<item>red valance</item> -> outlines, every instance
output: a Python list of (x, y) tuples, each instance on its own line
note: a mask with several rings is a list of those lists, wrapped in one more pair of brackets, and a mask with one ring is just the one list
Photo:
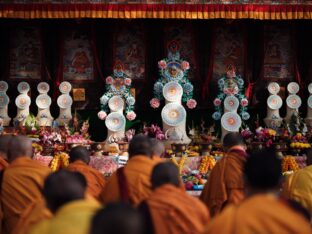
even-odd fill
[(229, 19), (242, 19), (279, 20), (302, 19), (312, 19), (312, 4), (280, 4), (276, 5), (244, 4), (121, 4), (89, 3), (66, 4), (38, 3), (36, 4), (0, 4), (0, 18), (20, 18), (24, 19), (53, 18), (119, 18), (130, 19), (143, 18), (166, 19), (216, 19), (220, 18)]

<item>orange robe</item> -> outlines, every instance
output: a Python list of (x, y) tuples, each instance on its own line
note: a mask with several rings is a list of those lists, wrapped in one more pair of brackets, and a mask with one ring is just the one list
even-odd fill
[(71, 171), (75, 171), (79, 172), (84, 175), (87, 181), (88, 186), (87, 191), (87, 193), (97, 199), (99, 199), (99, 197), (105, 185), (105, 179), (103, 175), (101, 173), (79, 160), (78, 160), (74, 162), (69, 164), (69, 165), (66, 169), (70, 170)]
[(33, 226), (39, 223), (44, 220), (50, 219), (52, 217), (52, 213), (47, 209), (45, 203), (41, 200), (39, 201), (33, 202), (25, 209), (20, 218), (17, 224), (14, 229), (13, 228), (12, 234), (25, 234), (29, 233), (29, 232)]
[(26, 157), (21, 157), (14, 160), (5, 170), (3, 176), (2, 186), (1, 193), (1, 200), (4, 217), (4, 234), (12, 232), (22, 214), (29, 204), (36, 201), (44, 199), (43, 198), (41, 191), (45, 179), (51, 171), (48, 167), (42, 166), (39, 162), (35, 161), (30, 158)]
[[(133, 205), (137, 205), (143, 200), (147, 198), (151, 193), (151, 184), (150, 179), (153, 167), (158, 163), (154, 160), (145, 156), (138, 156), (140, 155), (132, 157), (124, 168), (125, 182), (128, 188), (129, 196), (130, 200)], [(104, 204), (111, 202), (115, 202), (123, 200), (122, 199), (119, 187), (118, 177), (116, 171), (108, 180), (101, 196), (101, 199)]]
[(245, 152), (239, 151), (230, 151), (227, 155), (220, 159), (212, 170), (210, 174), (207, 182), (201, 194), (200, 198), (208, 207), (211, 217), (219, 213), (225, 205), (233, 203), (233, 204), (237, 204), (243, 200), (245, 196), (244, 192), (243, 169), (244, 164), (246, 160)]
[(190, 196), (183, 190), (172, 185), (164, 185), (158, 188), (152, 193), (150, 197), (145, 200), (153, 225), (154, 233), (157, 234), (187, 234), (191, 233), (196, 234), (201, 234), (209, 221), (209, 212), (206, 206), (198, 199)]
[(240, 204), (228, 206), (225, 210), (208, 224), (207, 229), (204, 233), (206, 234), (225, 233), (253, 234), (274, 233), (296, 233), (305, 234), (312, 233), (312, 230), (308, 220), (301, 214), (293, 210), (288, 204), (272, 194), (265, 194), (261, 195), (256, 195), (249, 198)]
[(6, 168), (6, 166), (7, 168), (9, 164), (4, 158), (0, 157), (0, 171)]
[(294, 200), (298, 202), (309, 211), (309, 212), (312, 217), (312, 183), (311, 185), (312, 177), (312, 165), (306, 167), (295, 172), (287, 178), (284, 184), (283, 191), (283, 195), (288, 198)]

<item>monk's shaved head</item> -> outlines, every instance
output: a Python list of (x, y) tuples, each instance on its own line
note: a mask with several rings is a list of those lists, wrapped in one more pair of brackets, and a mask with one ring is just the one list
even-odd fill
[(5, 158), (3, 159), (7, 159), (8, 157), (8, 153), (9, 147), (12, 137), (12, 135), (1, 135), (0, 138), (0, 157)]
[(260, 150), (251, 154), (247, 159), (244, 169), (244, 173), (248, 187), (254, 190), (258, 190), (259, 192), (264, 191), (262, 192), (276, 189), (280, 184), (282, 176), (282, 172), (281, 161), (274, 150), (270, 148), (266, 149)]
[(238, 133), (231, 132), (231, 133), (226, 134), (223, 140), (223, 147), (227, 150), (228, 150), (232, 147), (237, 146), (245, 146), (245, 144), (244, 140), (240, 134)]
[(154, 138), (152, 139), (150, 139), (151, 144), (152, 154), (154, 156), (162, 157), (163, 156), (165, 152), (165, 148), (164, 144), (160, 141)]
[(167, 184), (173, 185), (177, 187), (180, 187), (180, 182), (179, 171), (177, 167), (177, 166), (170, 162), (166, 162), (164, 163), (160, 163), (155, 166), (152, 172), (151, 179), (151, 181), (153, 189), (157, 189), (156, 188), (161, 186)]
[(128, 151), (129, 155), (130, 158), (137, 155), (151, 157), (152, 155), (151, 143), (150, 139), (146, 136), (142, 134), (141, 134), (134, 136), (132, 140), (130, 142)]
[(9, 162), (11, 162), (20, 157), (32, 157), (33, 152), (32, 149), (32, 143), (31, 139), (25, 136), (20, 136), (12, 136), (12, 139), (10, 140), (8, 152), (8, 158)]
[(89, 164), (90, 160), (90, 151), (86, 149), (87, 148), (82, 146), (79, 146), (72, 148), (69, 154), (70, 160), (70, 162), (74, 162), (78, 160), (80, 160), (86, 163), (87, 164)]
[(111, 203), (104, 208), (98, 211), (94, 217), (91, 224), (91, 229), (90, 234), (104, 234), (102, 233), (109, 234), (143, 234), (143, 221), (141, 216), (138, 211), (134, 209), (134, 208), (127, 204), (117, 203)]
[(77, 200), (84, 199), (85, 195), (85, 191), (87, 186), (87, 183), (85, 178), (81, 173), (77, 172), (72, 172), (65, 170), (60, 170), (60, 171), (53, 173), (46, 178), (43, 189), (43, 194), (46, 200), (49, 209), (54, 213), (61, 207), (66, 204), (73, 201)]

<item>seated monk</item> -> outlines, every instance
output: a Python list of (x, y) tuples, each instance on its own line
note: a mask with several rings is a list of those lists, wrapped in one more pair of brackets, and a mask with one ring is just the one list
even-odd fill
[(110, 203), (104, 208), (98, 211), (94, 217), (93, 216), (91, 227), (90, 234), (104, 234), (102, 233), (109, 234), (143, 234), (144, 229), (143, 226), (144, 226), (142, 217), (138, 211), (130, 205), (122, 203)]
[(282, 175), (281, 161), (272, 149), (266, 149), (255, 153), (248, 157), (246, 163), (244, 170), (244, 177), (246, 181), (246, 199), (239, 204), (229, 205), (217, 216), (208, 225), (205, 234), (214, 233), (241, 233), (239, 234), (256, 233), (312, 233), (312, 230), (309, 222), (309, 218), (300, 205), (281, 198), (278, 195), (281, 183)]
[(69, 154), (70, 158), (70, 163), (68, 167), (66, 169), (70, 171), (75, 171), (79, 172), (84, 175), (87, 181), (87, 193), (96, 199), (99, 199), (99, 197), (105, 185), (105, 180), (103, 175), (95, 169), (94, 169), (88, 165), (90, 161), (90, 153), (85, 147), (81, 146), (77, 146), (72, 149), (71, 150)]
[(211, 217), (217, 214), (228, 204), (237, 204), (243, 200), (245, 196), (244, 192), (243, 169), (247, 154), (246, 153), (246, 146), (243, 139), (239, 133), (228, 133), (224, 138), (223, 142), (223, 146), (226, 152), (226, 155), (216, 163), (210, 174), (207, 182), (201, 194), (200, 198), (207, 206), (210, 212)]
[(45, 197), (47, 206), (54, 215), (51, 219), (43, 221), (32, 227), (29, 233), (32, 234), (88, 234), (89, 232), (91, 220), (94, 215), (101, 207), (98, 201), (85, 199), (87, 184), (85, 177), (80, 172), (72, 172), (65, 170), (61, 170), (52, 174), (46, 179), (43, 190), (44, 197)]
[(284, 196), (289, 199), (296, 201), (306, 208), (310, 214), (311, 218), (312, 216), (312, 182), (311, 184), (312, 178), (312, 150), (309, 150), (307, 156), (307, 167), (306, 167), (295, 172), (287, 178), (284, 184), (283, 193)]
[(136, 206), (137, 205), (151, 194), (150, 176), (153, 168), (156, 163), (151, 157), (152, 156), (151, 147), (150, 141), (148, 137), (143, 135), (136, 135), (130, 142), (128, 151), (129, 155), (129, 159), (126, 166), (118, 169), (108, 180), (102, 194), (101, 199), (105, 205), (106, 203), (121, 201), (130, 203)]
[(24, 136), (14, 136), (9, 143), (8, 158), (10, 164), (4, 171), (2, 179), (1, 196), (1, 201), (4, 217), (4, 229), (3, 233), (11, 233), (13, 229), (17, 224), (22, 214), (29, 204), (43, 199), (41, 191), (44, 181), (50, 172), (49, 168), (41, 165), (40, 163), (31, 159), (32, 155), (32, 141), (28, 138)]
[(169, 161), (164, 163), (161, 163), (155, 166), (152, 173), (151, 180), (153, 192), (148, 198), (139, 205), (139, 209), (142, 213), (142, 215), (145, 219), (145, 223), (147, 227), (146, 233), (153, 234), (151, 233), (160, 234), (173, 234), (171, 233), (187, 234), (192, 233), (197, 234), (201, 234), (209, 221), (209, 212), (207, 208), (199, 199), (192, 197), (186, 193), (184, 189), (181, 189), (180, 183), (179, 171), (177, 167)]
[(158, 162), (162, 162), (163, 161), (162, 157), (163, 159), (165, 152), (165, 148), (164, 144), (160, 141), (154, 138), (152, 138), (150, 139), (151, 143), (152, 157), (152, 159)]
[(10, 135), (1, 135), (0, 138), (0, 171), (4, 169), (9, 165), (8, 162), (8, 147), (9, 143), (13, 137)]

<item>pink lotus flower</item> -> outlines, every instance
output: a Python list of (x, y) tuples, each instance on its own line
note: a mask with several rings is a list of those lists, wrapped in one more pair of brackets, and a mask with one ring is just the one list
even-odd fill
[(186, 104), (189, 109), (194, 109), (197, 105), (197, 104), (196, 100), (192, 99), (189, 99)]
[(165, 60), (162, 60), (158, 62), (158, 67), (161, 69), (165, 69), (167, 66), (167, 64)]
[(246, 106), (248, 105), (248, 100), (245, 98), (241, 100), (241, 106), (245, 107)]
[(184, 71), (190, 69), (190, 65), (189, 62), (185, 61), (184, 60), (181, 64), (181, 66)]
[(160, 105), (160, 103), (159, 99), (155, 98), (153, 98), (150, 102), (151, 107), (155, 109), (159, 107)]
[(129, 112), (128, 112), (126, 116), (129, 121), (131, 121), (135, 119), (136, 117), (136, 113), (132, 111), (131, 111)]
[(106, 79), (106, 84), (110, 84), (109, 85), (113, 83), (113, 78), (110, 76), (109, 75)]
[(216, 98), (213, 103), (214, 103), (215, 106), (220, 106), (221, 104), (221, 100), (218, 98)]
[(125, 85), (130, 86), (132, 82), (133, 81), (129, 78), (126, 78), (124, 81)]
[(105, 119), (107, 115), (105, 111), (102, 111), (98, 112), (98, 117), (100, 120), (104, 120)]

